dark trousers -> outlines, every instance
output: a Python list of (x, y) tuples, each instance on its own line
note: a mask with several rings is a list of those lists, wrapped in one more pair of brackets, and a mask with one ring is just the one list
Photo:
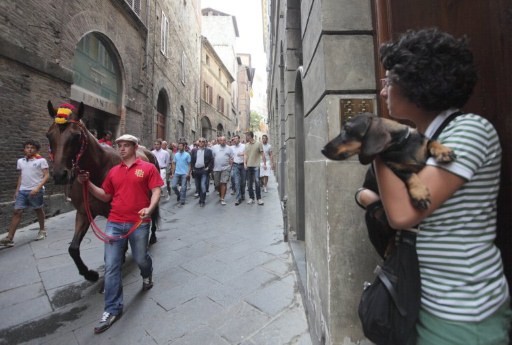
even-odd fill
[(196, 187), (196, 191), (199, 195), (200, 200), (198, 201), (204, 205), (206, 196), (208, 179), (209, 172), (204, 168), (194, 168), (194, 178)]
[(232, 175), (234, 186), (235, 186), (236, 200), (240, 201), (244, 199), (245, 199), (246, 177), (246, 171), (244, 168), (244, 164), (242, 163), (239, 164), (235, 163), (233, 165)]
[[(257, 200), (261, 199), (261, 192), (259, 176), (259, 167), (248, 167), (246, 173), (246, 177), (248, 185), (248, 188), (249, 198), (254, 200), (254, 190), (255, 189), (256, 194), (256, 198)], [(253, 186), (256, 187), (253, 189)]]

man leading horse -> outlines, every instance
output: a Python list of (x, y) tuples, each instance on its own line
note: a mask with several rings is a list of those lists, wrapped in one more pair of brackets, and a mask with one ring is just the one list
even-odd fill
[[(75, 228), (74, 235), (68, 250), (77, 267), (80, 274), (90, 281), (96, 281), (100, 278), (97, 272), (88, 268), (83, 261), (80, 255), (80, 245), (94, 217), (100, 215), (106, 217), (110, 215), (111, 203), (103, 201), (93, 196), (89, 198), (76, 178), (79, 171), (88, 171), (89, 181), (100, 187), (110, 170), (121, 162), (121, 157), (117, 151), (110, 147), (100, 145), (97, 140), (87, 129), (81, 119), (84, 113), (84, 106), (81, 102), (77, 110), (72, 104), (61, 104), (56, 110), (49, 100), (48, 105), (49, 114), (54, 120), (47, 133), (50, 147), (50, 158), (52, 162), (52, 174), (55, 184), (71, 184), (69, 196), (73, 205), (76, 209)], [(158, 167), (158, 163), (150, 151), (138, 145), (136, 153), (139, 158), (152, 163)], [(157, 205), (151, 215), (152, 221), (150, 244), (156, 242), (156, 224), (158, 220), (159, 210)]]
[(104, 202), (111, 202), (112, 207), (108, 219), (106, 229), (106, 235), (113, 240), (105, 245), (105, 291), (104, 295), (105, 303), (105, 310), (99, 323), (94, 329), (95, 333), (102, 333), (122, 316), (123, 302), (121, 271), (126, 241), (130, 244), (133, 257), (139, 267), (143, 281), (142, 290), (146, 291), (152, 288), (152, 260), (147, 250), (150, 216), (158, 204), (161, 191), (160, 187), (165, 184), (155, 166), (136, 157), (138, 142), (137, 138), (129, 134), (125, 134), (118, 138), (116, 142), (122, 162), (111, 169), (100, 187), (89, 180), (89, 172), (79, 173), (78, 182), (85, 183), (92, 195)]

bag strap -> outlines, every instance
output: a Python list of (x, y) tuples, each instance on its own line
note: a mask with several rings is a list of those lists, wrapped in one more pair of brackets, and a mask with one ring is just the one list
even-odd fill
[(436, 140), (441, 133), (448, 124), (454, 119), (458, 116), (463, 114), (463, 112), (461, 111), (456, 111), (448, 116), (443, 122), (436, 130), (430, 139), (431, 140)]
[(378, 276), (381, 281), (388, 291), (392, 298), (394, 303), (398, 310), (400, 314), (404, 317), (408, 314), (407, 313), (400, 305), (398, 301), (398, 298), (397, 293), (391, 282), (386, 274), (386, 272), (381, 268), (378, 273)]

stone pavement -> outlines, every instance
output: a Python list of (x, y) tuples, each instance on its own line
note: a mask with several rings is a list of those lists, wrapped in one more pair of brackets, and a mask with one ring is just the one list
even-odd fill
[[(305, 312), (298, 286), (298, 278), (289, 245), (283, 241), (283, 224), (276, 182), (271, 178), (269, 192), (263, 194), (264, 206), (242, 204), (235, 207), (233, 195), (226, 196), (227, 206), (221, 206), (215, 193), (209, 193), (205, 208), (200, 208), (193, 196), (194, 187), (188, 192), (186, 205), (178, 208), (175, 196), (169, 201), (161, 201), (161, 225), (157, 233), (159, 241), (150, 249), (154, 262), (154, 288), (146, 292), (141, 291), (142, 279), (129, 253), (123, 269), (124, 311), (122, 318), (103, 334), (95, 335), (93, 329), (103, 312), (103, 295), (99, 293), (102, 278), (96, 283), (87, 282), (79, 274), (67, 251), (73, 233), (74, 211), (47, 219), (48, 239), (34, 242), (38, 228), (37, 224), (18, 229), (14, 248), (0, 248), (0, 344), (119, 344), (226, 345), (230, 344), (257, 345), (311, 344)], [(88, 268), (98, 270), (103, 277), (103, 244), (90, 230), (82, 242), (81, 255)], [(97, 223), (104, 229), (105, 220), (100, 218)]]

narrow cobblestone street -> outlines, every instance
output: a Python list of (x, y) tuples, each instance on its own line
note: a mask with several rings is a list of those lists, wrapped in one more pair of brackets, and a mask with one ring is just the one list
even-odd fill
[[(233, 197), (228, 194), (226, 207), (219, 203), (211, 185), (204, 209), (199, 207), (198, 200), (193, 197), (194, 188), (188, 191), (186, 204), (179, 208), (174, 196), (167, 202), (164, 197), (160, 203), (162, 218), (157, 243), (150, 248), (154, 263), (154, 288), (146, 293), (141, 291), (142, 280), (129, 252), (123, 271), (124, 299), (124, 316), (103, 334), (95, 335), (93, 329), (103, 310), (103, 296), (99, 291), (102, 279), (95, 283), (86, 282), (79, 274), (67, 251), (73, 233), (74, 211), (47, 219), (48, 238), (43, 241), (34, 241), (38, 228), (36, 224), (17, 230), (14, 247), (0, 250), (0, 344), (121, 344), (226, 345), (230, 344), (257, 345), (311, 344), (304, 308), (298, 286), (298, 278), (289, 245), (283, 241), (283, 223), (275, 179), (271, 178), (269, 192), (263, 194), (265, 206), (243, 204), (235, 206)], [(103, 245), (90, 230), (82, 243), (81, 255), (87, 265), (103, 274)], [(103, 218), (97, 222), (102, 228), (106, 224)]]

